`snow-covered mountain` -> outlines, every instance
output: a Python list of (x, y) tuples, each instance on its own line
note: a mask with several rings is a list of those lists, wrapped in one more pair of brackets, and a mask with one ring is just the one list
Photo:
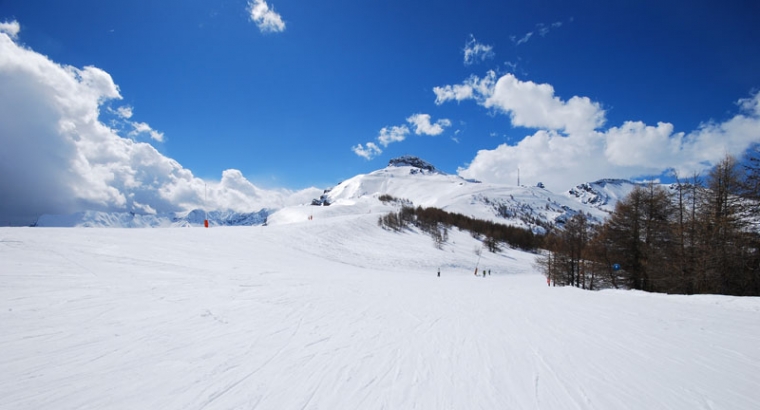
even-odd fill
[[(289, 223), (352, 214), (393, 211), (399, 204), (379, 201), (381, 196), (389, 195), (413, 206), (434, 207), (472, 217), (530, 229), (541, 234), (554, 225), (560, 227), (573, 215), (582, 212), (590, 216), (592, 222), (602, 222), (614, 208), (616, 202), (632, 190), (635, 184), (629, 181), (607, 179), (579, 185), (563, 193), (553, 193), (540, 186), (525, 186), (485, 183), (444, 173), (428, 162), (413, 156), (404, 156), (390, 160), (388, 166), (367, 174), (360, 174), (324, 191), (320, 198), (314, 198), (311, 203), (271, 210), (266, 208), (252, 214), (229, 211), (209, 211), (207, 216), (211, 226), (242, 226)], [(126, 227), (202, 226), (205, 217), (203, 209), (184, 213), (157, 215), (148, 215), (132, 213), (110, 213), (90, 211), (64, 216), (45, 215), (39, 218), (36, 226)]]
[[(433, 207), (468, 216), (531, 229), (539, 234), (552, 226), (561, 226), (574, 214), (581, 212), (588, 214), (593, 222), (602, 222), (614, 208), (615, 203), (633, 189), (635, 183), (619, 180), (604, 180), (580, 185), (562, 194), (556, 194), (539, 186), (535, 187), (485, 183), (443, 173), (427, 162), (415, 157), (407, 156), (391, 160), (386, 168), (351, 178), (326, 191), (319, 199), (315, 199), (311, 204), (335, 207), (353, 207), (357, 212), (382, 211), (379, 200), (380, 196), (387, 195), (404, 200), (414, 206)], [(304, 214), (293, 218), (294, 210), (282, 210), (290, 217), (277, 219), (277, 213), (271, 217), (276, 220), (303, 220)], [(312, 216), (314, 210), (304, 209)]]
[(604, 179), (594, 182), (580, 184), (570, 190), (565, 194), (569, 197), (575, 199), (582, 204), (594, 207), (606, 211), (611, 212), (615, 209), (615, 204), (629, 194), (638, 184), (629, 180), (617, 179)]

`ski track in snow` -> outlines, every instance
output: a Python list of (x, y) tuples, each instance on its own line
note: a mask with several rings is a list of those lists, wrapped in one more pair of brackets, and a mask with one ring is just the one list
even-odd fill
[(511, 250), (498, 254), (483, 252), (479, 268), (493, 270), (491, 277), (474, 277), (477, 242), (466, 233), (452, 230), (443, 251), (434, 248), (431, 238), (411, 231), (393, 234), (376, 227), (376, 215), (364, 215), (269, 227), (133, 229), (0, 228), (0, 409), (658, 409), (760, 409), (760, 299), (719, 296), (673, 296), (624, 291), (589, 292), (571, 288), (550, 288), (532, 266), (534, 255)]

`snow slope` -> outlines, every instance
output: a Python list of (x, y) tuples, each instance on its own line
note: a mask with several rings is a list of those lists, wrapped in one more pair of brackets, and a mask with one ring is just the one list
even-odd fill
[[(9, 409), (664, 409), (760, 409), (760, 299), (717, 296), (673, 296), (623, 291), (588, 292), (572, 288), (547, 287), (544, 278), (533, 271), (533, 255), (511, 250), (496, 255), (484, 252), (478, 266), (493, 271), (490, 277), (473, 276), (479, 244), (466, 233), (453, 230), (443, 250), (436, 249), (429, 237), (415, 232), (391, 233), (376, 227), (376, 212), (352, 213), (343, 208), (303, 206), (270, 226), (175, 229), (0, 228), (0, 409)], [(297, 212), (312, 208), (335, 213), (303, 220)]]

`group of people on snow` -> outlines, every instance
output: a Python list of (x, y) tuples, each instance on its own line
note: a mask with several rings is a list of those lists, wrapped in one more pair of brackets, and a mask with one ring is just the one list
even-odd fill
[[(490, 269), (486, 270), (484, 268), (481, 272), (482, 277), (490, 276), (491, 275), (491, 271)], [(478, 268), (476, 267), (474, 272), (475, 276), (478, 276)], [(437, 276), (440, 277), (441, 275), (440, 267), (437, 272)]]
[[(481, 271), (482, 277), (484, 277), (488, 275), (490, 276), (491, 275), (491, 271), (489, 268), (488, 270), (484, 269)], [(475, 276), (478, 276), (478, 268), (476, 267), (474, 272)]]

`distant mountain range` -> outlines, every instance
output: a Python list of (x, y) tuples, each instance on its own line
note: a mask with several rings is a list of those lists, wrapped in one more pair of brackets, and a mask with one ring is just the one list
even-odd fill
[(90, 211), (80, 212), (69, 215), (41, 215), (35, 226), (48, 227), (113, 227), (136, 228), (167, 227), (180, 227), (203, 226), (205, 218), (209, 220), (209, 224), (213, 226), (246, 226), (261, 225), (265, 223), (271, 211), (267, 209), (252, 213), (242, 213), (231, 211), (210, 211), (206, 214), (204, 210), (197, 209), (185, 213), (167, 214), (147, 214)]
[(387, 167), (370, 173), (355, 176), (325, 190), (320, 198), (316, 198), (309, 204), (278, 209), (264, 209), (250, 213), (215, 210), (206, 212), (198, 209), (187, 212), (163, 215), (128, 213), (113, 213), (89, 211), (64, 216), (56, 215), (42, 215), (35, 226), (102, 227), (177, 227), (202, 226), (206, 218), (211, 226), (245, 226), (296, 222), (310, 220), (316, 216), (326, 218), (352, 214), (392, 210), (393, 206), (378, 200), (381, 195), (389, 195), (414, 206), (435, 207), (473, 217), (526, 228), (540, 234), (553, 225), (561, 227), (574, 213), (585, 212), (593, 222), (602, 222), (614, 208), (615, 204), (632, 190), (637, 184), (626, 180), (608, 179), (580, 184), (558, 195), (540, 186), (524, 186), (484, 183), (441, 172), (433, 165), (417, 157), (405, 156), (390, 160)]

